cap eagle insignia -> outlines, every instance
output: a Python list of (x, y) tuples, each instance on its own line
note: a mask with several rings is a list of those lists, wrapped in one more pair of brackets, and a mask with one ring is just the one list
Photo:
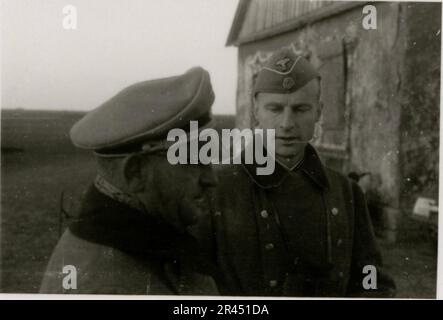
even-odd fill
[(288, 63), (291, 62), (291, 59), (287, 57), (285, 58), (284, 58), (280, 60), (278, 60), (275, 64), (280, 67), (282, 72), (283, 72), (287, 71), (288, 67)]

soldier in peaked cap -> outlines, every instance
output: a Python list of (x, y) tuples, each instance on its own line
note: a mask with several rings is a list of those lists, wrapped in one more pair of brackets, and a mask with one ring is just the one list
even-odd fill
[[(177, 128), (187, 129), (191, 120), (198, 121), (200, 129), (211, 125), (211, 108), (214, 98), (208, 72), (198, 66), (180, 76), (138, 83), (128, 87), (87, 115), (72, 127), (70, 134), (72, 141), (77, 147), (88, 149), (95, 153), (98, 167), (98, 176), (85, 194), (79, 215), (62, 236), (51, 257), (41, 286), (41, 293), (136, 294), (217, 294), (217, 288), (214, 281), (217, 277), (216, 268), (201, 254), (196, 239), (187, 232), (187, 227), (193, 224), (209, 210), (204, 192), (217, 182), (210, 166), (194, 165), (171, 166), (166, 158), (167, 134), (170, 129)], [(71, 272), (76, 272), (74, 279)]]
[[(381, 257), (374, 236), (363, 193), (357, 185), (342, 175), (324, 166), (314, 148), (309, 142), (313, 137), (315, 125), (320, 118), (322, 107), (320, 96), (320, 77), (316, 70), (304, 57), (296, 55), (290, 49), (282, 49), (273, 54), (257, 76), (253, 94), (256, 127), (264, 129), (275, 129), (275, 144), (276, 166), (272, 175), (256, 175), (257, 165), (240, 164), (227, 166), (220, 171), (218, 184), (213, 199), (211, 218), (206, 230), (206, 236), (210, 237), (215, 234), (215, 248), (211, 249), (217, 253), (216, 259), (228, 285), (226, 294), (254, 296), (331, 296), (392, 296), (395, 286), (391, 279), (383, 273)], [(374, 266), (376, 274), (372, 274), (372, 284), (363, 286), (366, 273), (365, 266)]]

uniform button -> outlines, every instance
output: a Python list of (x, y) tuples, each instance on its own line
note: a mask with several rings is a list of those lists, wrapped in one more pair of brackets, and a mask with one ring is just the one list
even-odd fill
[(295, 258), (294, 261), (294, 265), (298, 265), (299, 261), (299, 258)]
[(276, 287), (278, 282), (276, 281), (278, 280), (270, 280), (269, 282), (269, 286), (272, 287)]
[(268, 218), (269, 215), (267, 211), (266, 210), (262, 210), (261, 213), (262, 218)]
[(338, 275), (340, 278), (343, 278), (343, 274), (344, 276), (343, 272), (339, 272)]
[(343, 240), (342, 239), (338, 239), (337, 242), (337, 246), (341, 246), (343, 242)]
[(270, 250), (272, 250), (274, 248), (274, 244), (273, 243), (269, 243), (265, 245), (265, 249)]
[(333, 213), (331, 214), (335, 216), (338, 215), (339, 211), (335, 206), (334, 208), (332, 208), (331, 212)]
[(213, 214), (216, 216), (221, 216), (221, 212), (219, 211), (217, 211)]

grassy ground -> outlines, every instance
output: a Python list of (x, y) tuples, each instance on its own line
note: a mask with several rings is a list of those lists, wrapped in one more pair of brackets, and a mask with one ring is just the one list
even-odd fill
[[(60, 194), (64, 189), (68, 196), (73, 195), (77, 196), (81, 187), (87, 185), (93, 177), (94, 171), (91, 157), (68, 155), (34, 155), (30, 156), (18, 154), (14, 155), (2, 155), (2, 176), (1, 231), (2, 275), (1, 292), (19, 292), (28, 293), (37, 292), (49, 257), (59, 237)], [(65, 207), (69, 205), (69, 201), (65, 198)]]
[(380, 241), (386, 269), (396, 282), (398, 298), (436, 298), (437, 257), (437, 249), (435, 243), (429, 236), (429, 230), (426, 225), (413, 220), (404, 216), (398, 232), (398, 239), (396, 243), (388, 243)]
[(384, 261), (388, 272), (395, 280), (397, 288), (397, 298), (436, 298), (436, 265), (435, 250), (427, 243), (420, 243), (409, 247), (405, 244), (385, 245), (381, 247), (384, 255)]

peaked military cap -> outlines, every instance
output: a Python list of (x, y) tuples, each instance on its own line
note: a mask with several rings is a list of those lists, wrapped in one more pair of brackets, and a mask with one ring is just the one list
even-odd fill
[(291, 93), (299, 89), (315, 78), (319, 78), (320, 76), (313, 66), (303, 56), (295, 54), (290, 48), (283, 48), (274, 53), (259, 72), (257, 76), (253, 91), (253, 95), (254, 95), (260, 92), (283, 93)]
[(118, 156), (138, 152), (148, 153), (166, 149), (168, 145), (166, 138), (169, 131), (174, 128), (180, 128), (189, 131), (190, 121), (198, 121), (199, 129), (212, 126), (211, 107), (215, 98), (210, 79), (209, 73), (201, 67), (196, 67), (189, 70), (183, 75), (137, 83), (126, 88), (110, 99), (86, 115), (73, 126), (70, 132), (70, 136), (74, 145), (80, 148), (89, 149), (102, 156)]

